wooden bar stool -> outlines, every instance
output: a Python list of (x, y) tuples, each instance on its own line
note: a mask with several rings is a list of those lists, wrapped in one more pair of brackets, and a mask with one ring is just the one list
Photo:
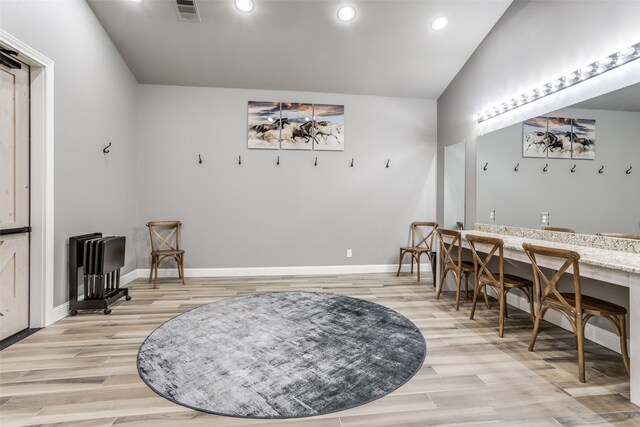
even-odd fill
[[(534, 320), (533, 293), (533, 281), (517, 276), (504, 273), (504, 262), (503, 247), (504, 243), (501, 239), (492, 237), (472, 235), (467, 234), (465, 237), (471, 248), (474, 260), (475, 278), (475, 288), (473, 302), (470, 319), (473, 320), (479, 293), (483, 291), (487, 307), (490, 308), (486, 291), (486, 287), (491, 287), (497, 294), (500, 306), (499, 329), (499, 336), (503, 338), (504, 326), (504, 320), (507, 314), (507, 308), (506, 297), (509, 291), (516, 289), (522, 290), (529, 302), (532, 321)], [(498, 253), (499, 273), (492, 273), (488, 268), (489, 263), (496, 253)], [(490, 245), (491, 248), (488, 253), (483, 259), (476, 248), (476, 244), (483, 244)]]
[[(459, 308), (461, 287), (462, 278), (465, 277), (465, 283), (466, 297), (468, 300), (469, 294), (469, 286), (468, 288), (469, 277), (474, 271), (474, 263), (463, 261), (462, 256), (461, 234), (459, 231), (444, 229), (437, 229), (440, 245), (441, 272), (438, 290), (435, 298), (439, 299), (441, 294), (445, 278), (450, 271), (454, 275), (456, 286), (456, 312)], [(448, 236), (452, 239), (450, 243), (446, 243), (442, 236)]]
[(542, 229), (546, 231), (551, 231), (560, 232), (576, 234), (576, 230), (571, 228), (558, 227), (548, 226), (543, 226)]
[[(581, 294), (581, 283), (579, 271), (579, 254), (569, 250), (551, 248), (524, 243), (523, 247), (532, 263), (538, 303), (533, 332), (529, 347), (529, 352), (533, 350), (542, 320), (547, 310), (552, 309), (559, 311), (570, 323), (576, 336), (578, 356), (579, 374), (579, 381), (585, 383), (584, 338), (585, 325), (592, 316), (600, 316), (609, 320), (620, 338), (621, 350), (624, 365), (628, 373), (630, 372), (626, 333), (626, 317), (627, 311), (624, 307), (593, 297)], [(537, 264), (536, 255), (558, 258), (565, 263), (550, 277), (546, 275)], [(574, 293), (558, 292), (557, 286), (560, 279), (567, 271), (572, 266)], [(545, 285), (545, 290), (541, 290), (542, 281)]]
[[(184, 255), (185, 251), (180, 249), (180, 233), (181, 221), (151, 221), (146, 224), (149, 229), (151, 245), (151, 268), (149, 282), (150, 284), (153, 278), (154, 288), (157, 288), (158, 271), (158, 267), (161, 261), (167, 257), (171, 257), (175, 259), (177, 264), (178, 273), (183, 285), (185, 285), (184, 276)], [(154, 277), (154, 270), (155, 272), (155, 280)]]
[(407, 247), (401, 247), (400, 250), (398, 271), (396, 276), (398, 277), (400, 273), (403, 259), (408, 252), (411, 256), (411, 274), (413, 274), (413, 269), (414, 261), (417, 261), (417, 278), (420, 283), (420, 256), (425, 253), (430, 261), (432, 260), (432, 253), (433, 240), (435, 235), (435, 231), (438, 227), (437, 222), (413, 222), (411, 225), (411, 246)]

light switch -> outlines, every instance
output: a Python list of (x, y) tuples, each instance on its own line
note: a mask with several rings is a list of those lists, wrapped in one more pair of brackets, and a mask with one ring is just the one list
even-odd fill
[(495, 221), (496, 217), (495, 210), (492, 210), (490, 213), (490, 219), (491, 221)]

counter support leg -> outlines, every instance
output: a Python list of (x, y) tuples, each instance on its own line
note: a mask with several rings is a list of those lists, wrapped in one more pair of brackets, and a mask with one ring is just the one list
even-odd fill
[(629, 291), (630, 301), (629, 305), (630, 349), (630, 378), (631, 402), (640, 407), (640, 276), (632, 276)]

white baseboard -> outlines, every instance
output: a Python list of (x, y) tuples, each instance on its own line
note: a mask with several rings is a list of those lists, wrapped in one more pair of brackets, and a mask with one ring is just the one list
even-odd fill
[[(397, 272), (397, 265), (345, 265), (343, 266), (316, 266), (282, 267), (236, 268), (190, 268), (185, 270), (185, 277), (208, 277), (271, 276), (304, 275), (322, 275), (345, 274)], [(66, 302), (53, 308), (47, 317), (46, 327), (68, 316), (70, 303)], [(149, 277), (150, 269), (137, 269), (121, 276), (121, 286), (125, 286), (137, 278)], [(158, 277), (178, 277), (176, 268), (158, 269)], [(423, 262), (421, 272), (426, 273), (431, 272), (431, 265)], [(410, 272), (410, 265), (404, 264), (401, 272)], [(84, 296), (80, 295), (80, 299)]]
[[(353, 274), (397, 272), (398, 265), (386, 264), (388, 265), (352, 265), (330, 266), (303, 266), (281, 267), (262, 267), (240, 268), (189, 268), (185, 269), (185, 277), (236, 277), (245, 276), (249, 277), (262, 276), (316, 275)], [(158, 270), (158, 277), (178, 277), (176, 268), (163, 268)], [(150, 269), (146, 268), (136, 270), (138, 277), (148, 277), (150, 273)], [(431, 265), (427, 263), (422, 263), (421, 273), (431, 273)], [(410, 265), (404, 263), (401, 272), (410, 272)]]
[[(46, 327), (68, 316), (69, 314), (69, 302), (66, 302), (53, 308), (48, 314), (46, 321)], [(121, 286), (124, 286), (141, 276), (139, 275), (140, 270), (135, 270), (121, 276), (120, 281)], [(80, 294), (77, 298), (82, 299), (84, 295)]]
[[(306, 275), (360, 274), (369, 273), (392, 273), (397, 271), (397, 265), (392, 264), (384, 265), (357, 265), (323, 266), (272, 267), (236, 268), (190, 268), (185, 270), (185, 277), (238, 277)], [(614, 351), (620, 353), (620, 344), (619, 337), (614, 333), (591, 324), (587, 324), (585, 330), (585, 338)], [(566, 319), (560, 314), (550, 309), (545, 316), (545, 320), (566, 330), (571, 331), (571, 327)], [(54, 308), (47, 319), (47, 326), (52, 324), (68, 315), (68, 301)], [(124, 286), (136, 279), (149, 277), (150, 269), (137, 269), (121, 276), (121, 285)], [(508, 295), (508, 303), (528, 313), (529, 309), (529, 304), (524, 297), (512, 293)], [(177, 271), (174, 267), (158, 270), (159, 277), (177, 277)], [(428, 263), (422, 263), (421, 273), (431, 273), (431, 265)], [(401, 271), (406, 273), (410, 271), (410, 265), (404, 263)]]
[[(591, 324), (587, 323), (585, 330), (585, 338), (618, 353), (621, 353), (620, 344), (620, 339), (615, 333)], [(544, 320), (549, 322), (566, 330), (573, 332), (572, 328), (567, 319), (558, 312), (554, 310), (548, 310), (545, 315)], [(511, 293), (508, 293), (507, 298), (508, 304), (512, 305), (528, 313), (530, 312), (529, 302), (522, 296)]]

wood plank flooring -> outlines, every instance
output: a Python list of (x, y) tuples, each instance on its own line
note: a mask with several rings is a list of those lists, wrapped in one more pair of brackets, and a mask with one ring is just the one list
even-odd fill
[[(459, 312), (454, 311), (453, 296), (445, 294), (442, 299), (436, 300), (433, 286), (426, 280), (419, 284), (408, 274), (397, 278), (390, 274), (363, 274), (359, 275), (191, 279), (183, 286), (172, 279), (162, 279), (156, 291), (142, 279), (130, 284), (132, 300), (119, 302), (108, 317), (99, 312), (68, 317), (0, 352), (0, 423), (3, 427), (27, 425), (84, 426), (292, 426), (315, 427), (437, 426), (468, 425), (499, 426), (640, 426), (640, 409), (629, 402), (629, 383), (619, 355), (593, 343), (586, 344), (587, 384), (577, 382), (577, 357), (572, 334), (548, 323), (544, 324), (534, 352), (526, 351), (531, 331), (531, 321), (526, 313), (510, 308), (503, 339), (497, 335), (497, 306), (490, 310), (480, 305), (474, 321), (468, 319), (470, 303), (464, 301)], [(269, 421), (222, 417), (197, 412), (172, 403), (158, 396), (141, 381), (136, 371), (136, 356), (139, 346), (149, 333), (166, 320), (193, 307), (229, 297), (265, 292), (291, 290), (329, 292), (366, 299), (392, 308), (411, 319), (426, 337), (428, 354), (424, 366), (414, 378), (392, 394), (369, 404), (338, 413), (303, 419)]]

